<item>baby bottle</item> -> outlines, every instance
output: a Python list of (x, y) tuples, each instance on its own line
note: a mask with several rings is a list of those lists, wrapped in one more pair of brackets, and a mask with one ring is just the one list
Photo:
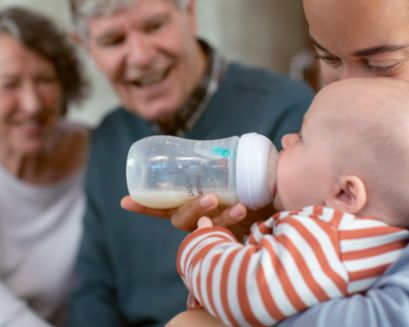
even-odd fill
[(126, 172), (128, 189), (133, 200), (147, 207), (161, 209), (177, 207), (194, 197), (204, 193), (213, 192), (218, 197), (220, 204), (229, 205), (240, 202), (250, 209), (262, 208), (273, 200), (276, 170), (277, 150), (270, 140), (264, 136), (256, 133), (248, 133), (240, 137), (236, 136), (215, 140), (199, 141), (164, 135), (147, 137), (135, 142), (131, 147), (128, 154)]

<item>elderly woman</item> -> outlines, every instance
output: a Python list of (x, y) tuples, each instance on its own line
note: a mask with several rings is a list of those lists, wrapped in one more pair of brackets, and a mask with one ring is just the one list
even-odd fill
[(86, 128), (65, 122), (64, 117), (70, 104), (83, 98), (87, 86), (74, 48), (68, 41), (66, 36), (46, 17), (23, 8), (11, 8), (0, 11), (0, 211), (0, 326), (61, 326), (64, 318), (64, 306), (70, 285), (72, 272), (81, 230), (80, 220), (84, 209), (84, 197), (82, 185), (88, 150), (88, 132)]

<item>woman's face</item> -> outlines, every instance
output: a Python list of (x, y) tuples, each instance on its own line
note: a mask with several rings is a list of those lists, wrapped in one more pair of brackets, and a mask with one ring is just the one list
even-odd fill
[(0, 149), (3, 154), (32, 154), (45, 149), (52, 141), (56, 129), (57, 123), (61, 116), (63, 105), (63, 97), (60, 83), (53, 65), (49, 62), (22, 45), (10, 36), (4, 33), (0, 35)]
[(320, 66), (323, 79), (326, 84), (337, 80), (350, 77), (391, 77), (404, 80), (409, 80), (409, 0), (389, 0), (385, 1), (373, 0), (304, 0), (304, 9), (309, 26), (309, 30), (315, 46), (317, 56), (320, 60)]

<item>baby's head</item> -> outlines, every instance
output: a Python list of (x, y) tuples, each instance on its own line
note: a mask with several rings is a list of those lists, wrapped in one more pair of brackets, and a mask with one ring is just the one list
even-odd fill
[(347, 212), (362, 215), (368, 215), (386, 219), (388, 223), (398, 226), (407, 226), (405, 219), (409, 214), (409, 130), (409, 83), (388, 78), (353, 78), (333, 83), (325, 87), (318, 93), (305, 116), (300, 134), (288, 134), (282, 138), (283, 149), (279, 157), (277, 171), (277, 192), (275, 203), (277, 209), (294, 210), (309, 205), (323, 205)]

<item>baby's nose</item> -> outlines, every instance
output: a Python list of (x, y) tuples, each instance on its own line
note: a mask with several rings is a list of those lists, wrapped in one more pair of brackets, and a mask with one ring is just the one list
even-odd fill
[(284, 135), (281, 140), (281, 144), (283, 149), (286, 149), (297, 136), (298, 135), (294, 133), (290, 133), (285, 135)]

